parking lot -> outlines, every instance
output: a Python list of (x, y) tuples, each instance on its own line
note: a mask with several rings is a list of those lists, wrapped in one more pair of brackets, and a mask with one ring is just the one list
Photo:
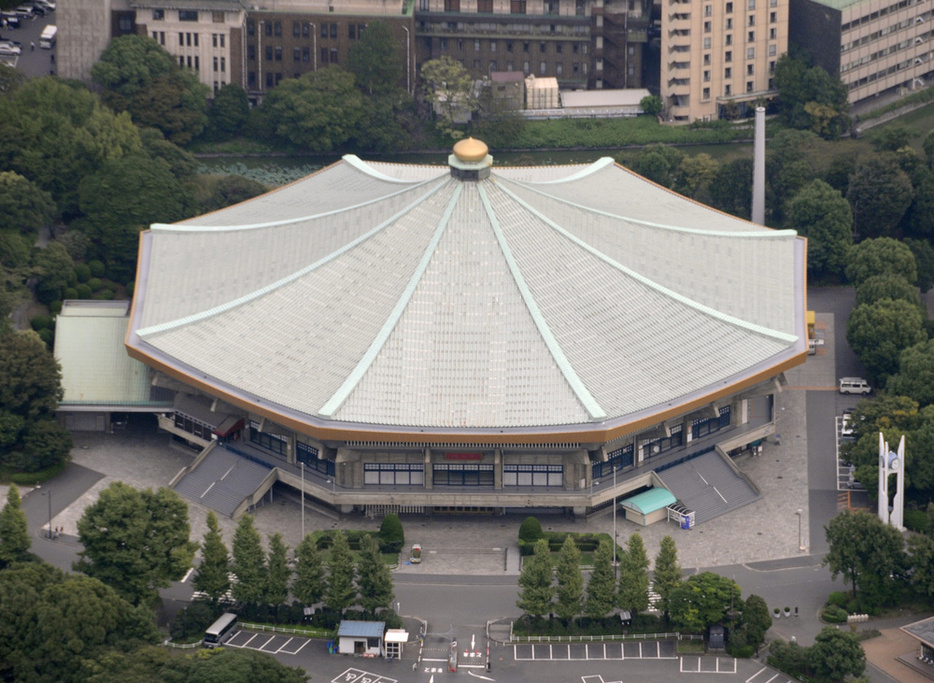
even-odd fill
[(57, 48), (47, 49), (40, 48), (39, 43), (40, 36), (44, 28), (48, 25), (56, 25), (56, 12), (52, 11), (44, 16), (24, 19), (19, 28), (0, 27), (0, 37), (5, 40), (11, 40), (19, 43), (22, 51), (21, 55), (6, 55), (0, 56), (0, 63), (14, 68), (27, 77), (35, 77), (57, 73), (56, 60)]
[(226, 642), (226, 646), (256, 650), (270, 654), (277, 654), (296, 655), (311, 642), (309, 638), (279, 634), (261, 633), (245, 630), (241, 630)]
[(660, 641), (644, 641), (597, 643), (557, 643), (523, 644), (513, 646), (515, 661), (620, 661), (638, 659), (677, 659), (676, 642), (672, 640), (662, 640)]

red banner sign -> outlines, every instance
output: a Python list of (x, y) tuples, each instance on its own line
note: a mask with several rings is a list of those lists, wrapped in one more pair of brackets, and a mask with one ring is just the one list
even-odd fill
[(482, 460), (482, 453), (447, 452), (445, 454), (445, 460), (468, 461)]

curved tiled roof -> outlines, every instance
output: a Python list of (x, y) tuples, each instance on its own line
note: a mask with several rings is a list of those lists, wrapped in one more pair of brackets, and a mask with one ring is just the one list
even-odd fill
[(550, 430), (576, 425), (619, 424), (703, 397), (802, 355), (804, 246), (792, 231), (775, 231), (719, 213), (654, 185), (608, 160), (581, 166), (493, 169), (489, 178), (473, 182), (452, 178), (446, 167), (371, 164), (347, 156), (341, 162), (279, 190), (242, 204), (173, 225), (155, 225), (143, 235), (135, 305), (127, 342), (132, 353), (180, 376), (309, 425), (375, 426), (400, 432), (427, 430)]

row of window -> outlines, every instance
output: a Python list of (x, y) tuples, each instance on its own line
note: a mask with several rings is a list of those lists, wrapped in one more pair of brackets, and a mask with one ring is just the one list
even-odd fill
[[(522, 53), (528, 53), (532, 51), (530, 41), (521, 41), (505, 40), (505, 52), (514, 53), (520, 45)], [(554, 54), (564, 54), (567, 43), (548, 41), (539, 41), (538, 46), (538, 53), (547, 54), (549, 44), (554, 45)], [(588, 54), (588, 43), (573, 42), (569, 44), (571, 54)], [(497, 40), (491, 40), (487, 42), (489, 52), (494, 53), (498, 52), (499, 44)], [(440, 48), (443, 52), (448, 50), (450, 42), (448, 38), (441, 37), (439, 41)], [(461, 52), (465, 51), (465, 39), (456, 39), (455, 45), (457, 50)], [(482, 43), (481, 39), (473, 39), (473, 52), (481, 51)], [(426, 38), (426, 49), (430, 50), (432, 46), (432, 38)]]
[(175, 427), (202, 439), (210, 441), (213, 437), (214, 427), (198, 419), (177, 411), (174, 414), (174, 423)]
[[(560, 0), (544, 0), (542, 9), (545, 16), (560, 16)], [(523, 15), (527, 13), (527, 0), (510, 0), (510, 14)], [(443, 11), (447, 13), (461, 13), (461, 0), (443, 0)], [(493, 0), (477, 0), (477, 13), (493, 14), (494, 10)], [(585, 16), (586, 5), (584, 0), (574, 0), (575, 16)], [(419, 0), (419, 11), (430, 11), (430, 0)]]
[(922, 37), (904, 40), (896, 44), (887, 46), (881, 50), (863, 56), (856, 60), (841, 65), (840, 70), (842, 74), (871, 62), (908, 48), (934, 38), (934, 31), (930, 31)]
[[(756, 92), (754, 81), (746, 81), (745, 86), (745, 94), (751, 94)], [(702, 101), (706, 101), (711, 99), (711, 91), (709, 87), (704, 87), (702, 90)], [(730, 97), (734, 95), (732, 84), (726, 84), (724, 87), (724, 97)], [(775, 88), (774, 79), (770, 78), (768, 81), (767, 90), (772, 92)]]
[[(292, 21), (292, 35), (296, 38), (310, 38), (312, 30), (318, 32), (313, 22)], [(282, 21), (260, 21), (259, 23), (266, 37), (281, 37), (283, 33)], [(321, 22), (320, 27), (320, 39), (337, 39), (339, 35), (340, 24), (331, 22)], [(357, 23), (346, 23), (347, 35), (350, 40), (355, 40), (361, 37), (367, 24)], [(247, 36), (255, 36), (257, 28), (256, 21), (250, 19), (247, 23)]]
[(251, 442), (261, 447), (283, 456), (287, 456), (288, 448), (288, 438), (284, 436), (266, 433), (259, 430), (259, 424), (251, 420), (249, 432), (249, 438)]
[(841, 51), (843, 53), (897, 32), (904, 30), (915, 24), (922, 24), (931, 18), (931, 12), (926, 12), (924, 15), (905, 20), (885, 27), (855, 40), (848, 42), (841, 43)]
[[(746, 51), (746, 60), (755, 60), (755, 47), (748, 47)], [(724, 52), (724, 63), (730, 63), (733, 61), (733, 50), (728, 50)], [(771, 43), (768, 47), (768, 56), (773, 57), (777, 55), (777, 46)], [(706, 66), (711, 64), (711, 57), (709, 53), (705, 53), (703, 57), (703, 63)], [(709, 45), (705, 43), (705, 49), (709, 49)]]
[(645, 460), (683, 445), (683, 429), (681, 424), (671, 427), (669, 436), (652, 440), (643, 444), (640, 448), (642, 459)]
[[(733, 20), (731, 17), (727, 17), (725, 21), (725, 30), (734, 30), (734, 25)], [(756, 24), (756, 15), (749, 15), (747, 18), (747, 27), (754, 27)], [(704, 33), (710, 33), (712, 30), (712, 21), (704, 21), (703, 28)], [(771, 12), (769, 16), (769, 23), (777, 23), (777, 12)]]
[(880, 9), (871, 13), (857, 18), (841, 25), (841, 30), (844, 32), (875, 20), (881, 17), (906, 8), (911, 5), (925, 1), (923, 0), (900, 0), (899, 2)]
[[(751, 76), (755, 75), (755, 63), (746, 63), (746, 76)], [(724, 70), (724, 79), (727, 80), (732, 79), (734, 75), (732, 67), (726, 67)], [(711, 82), (711, 70), (703, 70), (702, 77), (704, 82)], [(771, 61), (769, 64), (769, 74), (774, 73), (775, 67), (775, 62)]]
[[(193, 22), (199, 21), (199, 12), (195, 10), (178, 10), (178, 21)], [(224, 23), (226, 14), (222, 11), (211, 11), (212, 23)], [(155, 21), (165, 21), (165, 9), (152, 9), (152, 19)]]
[(866, 85), (902, 70), (909, 69), (926, 63), (920, 58), (915, 58), (902, 61), (885, 69), (873, 73), (856, 81), (849, 83), (849, 89), (852, 90)]

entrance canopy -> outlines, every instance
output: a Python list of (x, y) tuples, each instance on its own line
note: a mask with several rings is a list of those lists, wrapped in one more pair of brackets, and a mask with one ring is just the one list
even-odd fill
[(648, 491), (643, 492), (624, 501), (620, 504), (625, 508), (630, 509), (643, 515), (647, 515), (651, 513), (664, 508), (677, 502), (677, 500), (671, 492), (663, 488), (653, 488)]

